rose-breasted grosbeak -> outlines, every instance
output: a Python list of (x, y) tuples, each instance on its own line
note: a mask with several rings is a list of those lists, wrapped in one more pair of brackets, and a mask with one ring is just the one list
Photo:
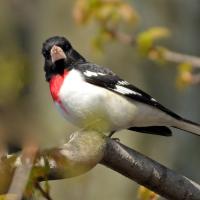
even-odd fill
[(58, 109), (66, 119), (79, 127), (87, 129), (91, 129), (96, 131), (113, 133), (118, 130), (127, 129), (139, 132), (169, 136), (171, 135), (171, 130), (167, 127), (173, 127), (187, 131), (195, 134), (200, 135), (200, 125), (185, 119), (164, 107), (157, 101), (149, 95), (139, 89), (116, 75), (115, 73), (108, 69), (89, 62), (76, 51), (73, 48), (68, 40), (63, 37), (56, 36), (50, 38), (43, 43), (42, 53), (45, 59), (44, 68), (46, 75), (46, 80), (49, 82), (51, 94)]

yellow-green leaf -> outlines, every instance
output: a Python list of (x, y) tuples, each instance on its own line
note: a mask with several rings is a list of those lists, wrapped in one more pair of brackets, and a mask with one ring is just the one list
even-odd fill
[(143, 186), (140, 186), (138, 190), (138, 194), (137, 196), (138, 198), (136, 199), (141, 200), (158, 200), (159, 198), (159, 196), (155, 193), (152, 191), (148, 189)]
[(142, 55), (147, 55), (149, 51), (153, 46), (154, 42), (159, 39), (168, 37), (170, 34), (169, 30), (163, 27), (153, 27), (144, 32), (140, 33), (137, 38), (137, 43), (139, 51)]
[(176, 85), (178, 89), (184, 89), (191, 84), (192, 80), (192, 65), (189, 63), (181, 63), (178, 67), (178, 72), (176, 80)]

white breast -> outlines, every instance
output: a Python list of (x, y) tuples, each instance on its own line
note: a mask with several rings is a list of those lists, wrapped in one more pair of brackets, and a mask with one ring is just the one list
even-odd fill
[[(91, 128), (100, 131), (109, 131), (121, 129), (126, 128), (133, 126), (142, 126), (155, 125), (155, 121), (158, 120), (155, 114), (155, 109), (151, 108), (150, 106), (129, 100), (124, 97), (106, 89), (93, 85), (84, 81), (82, 74), (76, 70), (72, 69), (66, 77), (62, 86), (59, 93), (59, 97), (61, 101), (61, 104), (65, 109), (64, 115), (67, 120), (78, 126), (82, 128)], [(163, 118), (163, 113), (156, 111), (159, 113), (158, 118), (160, 118), (160, 113)], [(152, 122), (152, 116), (154, 117)]]

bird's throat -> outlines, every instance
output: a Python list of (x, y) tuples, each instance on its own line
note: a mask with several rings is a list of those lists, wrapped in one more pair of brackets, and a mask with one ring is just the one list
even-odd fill
[(69, 71), (65, 69), (63, 74), (57, 74), (52, 76), (50, 82), (49, 81), (50, 90), (53, 100), (57, 102), (60, 102), (59, 95), (60, 88), (61, 88), (63, 83), (66, 76), (68, 75)]

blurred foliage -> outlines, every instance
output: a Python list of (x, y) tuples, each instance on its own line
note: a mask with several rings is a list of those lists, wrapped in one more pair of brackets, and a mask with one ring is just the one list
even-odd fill
[(155, 193), (148, 189), (143, 186), (140, 186), (138, 190), (138, 195), (137, 199), (140, 200), (158, 200), (159, 198), (159, 196)]
[(161, 65), (165, 63), (166, 63), (165, 56), (164, 57), (166, 49), (165, 48), (160, 46), (155, 46), (157, 47), (152, 47), (148, 53), (148, 58), (153, 61)]
[[(145, 31), (140, 33), (137, 37), (137, 39), (136, 39), (139, 52), (143, 55), (148, 55), (149, 51), (153, 48), (156, 40), (164, 38), (169, 37), (170, 33), (170, 32), (167, 28), (163, 27), (153, 27)], [(154, 57), (156, 61), (156, 59), (159, 57)]]
[(128, 24), (134, 26), (137, 24), (138, 20), (138, 15), (134, 8), (123, 0), (78, 0), (75, 5), (73, 13), (74, 18), (78, 25), (84, 25), (88, 24), (93, 21), (97, 26), (97, 31), (93, 39), (92, 40), (92, 44), (94, 48), (100, 52), (101, 52), (103, 48), (106, 43), (113, 39), (112, 33), (110, 31), (111, 29), (115, 29)]
[[(134, 7), (125, 1), (121, 0), (77, 0), (74, 7), (73, 15), (76, 22), (80, 25), (88, 25), (92, 20), (97, 26), (97, 32), (94, 36), (92, 40), (92, 45), (97, 52), (103, 52), (105, 46), (110, 42), (115, 40), (132, 46), (136, 46), (140, 55), (144, 57), (154, 61), (159, 64), (162, 64), (168, 62), (173, 62), (173, 60), (168, 59), (165, 55), (166, 51), (169, 51), (165, 47), (159, 46), (156, 44), (158, 40), (166, 38), (170, 36), (170, 31), (165, 27), (151, 27), (145, 31), (137, 33), (136, 35), (128, 34), (124, 35), (124, 31), (121, 31), (121, 29), (128, 25), (129, 27), (131, 26), (133, 30), (138, 22), (139, 16), (137, 12)], [(178, 64), (178, 73), (176, 81), (176, 85), (178, 89), (182, 89), (189, 85), (191, 85), (193, 81), (192, 70), (192, 64), (189, 70), (185, 70), (185, 64), (180, 64), (180, 67)]]
[(13, 194), (8, 194), (6, 195), (0, 195), (0, 200), (16, 200), (17, 199), (17, 195)]
[(192, 67), (190, 63), (182, 63), (178, 66), (177, 70), (178, 70), (177, 76), (176, 83), (177, 88), (181, 89), (185, 89), (185, 87), (189, 86), (192, 82)]
[(0, 81), (0, 106), (3, 106), (8, 105), (16, 101), (20, 96), (27, 85), (27, 84), (29, 80), (28, 70), (29, 72), (28, 61), (27, 63), (25, 56), (21, 54), (23, 53), (17, 52), (10, 53), (12, 52), (12, 51), (8, 54), (4, 53), (0, 53), (0, 74), (2, 75)]
[(126, 3), (122, 0), (78, 0), (75, 5), (73, 14), (74, 16), (75, 21), (79, 24), (86, 24), (91, 21), (93, 21), (97, 22), (103, 26), (117, 26), (121, 24), (119, 23), (133, 23), (137, 22), (138, 17), (136, 12), (133, 7)]
[[(32, 171), (31, 169), (30, 178), (29, 177), (28, 181), (26, 185), (26, 188), (23, 195), (27, 198), (25, 199), (30, 199), (34, 196), (37, 200), (38, 199), (44, 195), (41, 193), (44, 193), (49, 194), (50, 192), (50, 187), (47, 176), (45, 179), (46, 179), (43, 183), (39, 183), (37, 179), (39, 177), (45, 177), (48, 172), (50, 168), (46, 160), (45, 163), (45, 167), (43, 168), (39, 167), (35, 167)], [(43, 184), (44, 185), (43, 189), (42, 186), (39, 184)], [(42, 192), (41, 191), (42, 189)]]

